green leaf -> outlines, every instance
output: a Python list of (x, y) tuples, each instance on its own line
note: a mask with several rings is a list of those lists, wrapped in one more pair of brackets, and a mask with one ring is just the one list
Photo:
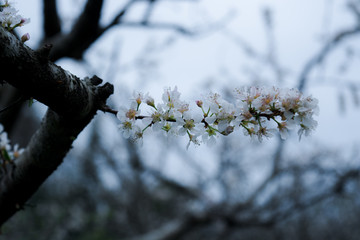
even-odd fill
[(28, 105), (30, 107), (33, 105), (34, 101), (35, 100), (31, 97), (29, 100)]
[(1, 153), (3, 157), (6, 161), (11, 161), (11, 159), (6, 149), (2, 149)]

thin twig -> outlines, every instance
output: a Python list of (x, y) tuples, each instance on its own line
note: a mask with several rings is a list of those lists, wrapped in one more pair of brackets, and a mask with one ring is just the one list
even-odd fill
[(103, 106), (99, 109), (105, 113), (106, 112), (111, 113), (115, 115), (117, 115), (118, 111), (111, 109), (109, 106), (105, 105)]

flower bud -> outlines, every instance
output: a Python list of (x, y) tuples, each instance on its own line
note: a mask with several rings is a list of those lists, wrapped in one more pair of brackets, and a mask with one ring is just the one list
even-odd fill
[(233, 126), (230, 126), (226, 127), (226, 129), (222, 132), (220, 133), (223, 134), (225, 136), (229, 135), (230, 134), (234, 131), (234, 127)]
[(21, 40), (23, 43), (29, 40), (30, 38), (30, 37), (29, 33), (24, 34), (21, 38)]

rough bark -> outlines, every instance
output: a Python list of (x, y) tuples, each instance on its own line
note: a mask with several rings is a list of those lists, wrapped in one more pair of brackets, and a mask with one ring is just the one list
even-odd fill
[(98, 110), (105, 106), (106, 100), (113, 92), (113, 86), (109, 83), (99, 86), (102, 80), (95, 76), (91, 78), (86, 78), (82, 80), (58, 66), (48, 60), (50, 47), (46, 46), (39, 51), (34, 51), (27, 47), (12, 34), (0, 26), (0, 55), (1, 79), (20, 90), (24, 95), (35, 99), (50, 107), (41, 125), (30, 141), (23, 154), (13, 163), (0, 167), (0, 226), (19, 210), (23, 207), (26, 202), (45, 180), (50, 175), (56, 170), (71, 147), (72, 143), (81, 131), (86, 127)]
[(109, 88), (111, 84), (106, 84), (100, 88), (96, 86), (101, 83), (101, 79), (95, 77), (82, 80), (58, 66), (48, 60), (48, 54), (50, 50), (49, 44), (38, 51), (34, 51), (26, 46), (14, 36), (3, 28), (0, 28), (0, 63), (2, 67), (1, 78), (15, 87), (20, 90), (23, 94), (34, 98), (48, 106), (57, 113), (75, 118), (81, 118), (92, 110), (91, 108), (98, 103), (97, 99), (103, 90)]

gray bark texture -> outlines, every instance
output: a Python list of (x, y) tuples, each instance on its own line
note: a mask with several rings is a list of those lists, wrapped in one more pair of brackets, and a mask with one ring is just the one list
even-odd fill
[(38, 51), (34, 51), (17, 39), (15, 35), (0, 26), (0, 82), (10, 84), (19, 90), (24, 96), (33, 98), (49, 107), (40, 127), (33, 136), (22, 155), (12, 163), (5, 165), (0, 173), (0, 226), (6, 222), (9, 218), (22, 208), (26, 202), (36, 191), (39, 187), (56, 169), (62, 162), (64, 157), (70, 149), (73, 142), (81, 131), (86, 127), (97, 112), (105, 107), (107, 98), (113, 93), (113, 86), (108, 83), (100, 86), (102, 80), (95, 76), (91, 78), (80, 79), (67, 71), (47, 60), (52, 46), (47, 45)]

